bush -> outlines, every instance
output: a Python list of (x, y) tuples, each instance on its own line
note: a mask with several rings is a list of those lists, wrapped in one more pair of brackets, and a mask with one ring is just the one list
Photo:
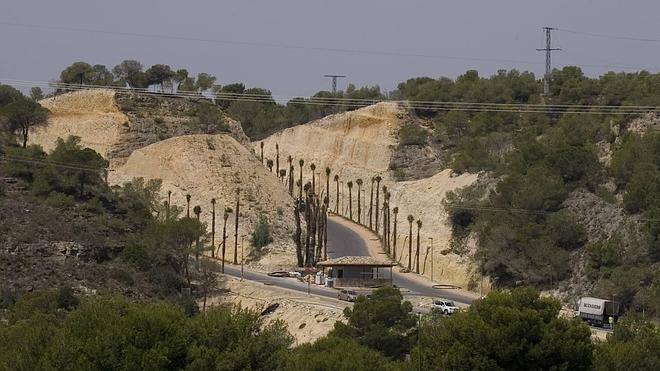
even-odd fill
[(265, 215), (261, 214), (259, 217), (258, 221), (252, 234), (251, 241), (252, 245), (258, 249), (260, 249), (266, 246), (273, 241), (271, 234), (271, 228)]
[(400, 127), (399, 134), (399, 146), (417, 145), (421, 145), (425, 144), (428, 136), (428, 132), (422, 127), (418, 125), (412, 124), (406, 124)]

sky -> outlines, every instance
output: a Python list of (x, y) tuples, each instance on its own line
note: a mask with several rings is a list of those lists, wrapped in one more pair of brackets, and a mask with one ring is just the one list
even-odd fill
[[(169, 64), (173, 68), (187, 68), (191, 73), (206, 72), (216, 76), (219, 84), (238, 82), (269, 89), (277, 96), (308, 96), (320, 90), (329, 90), (330, 82), (323, 74), (347, 75), (338, 83), (341, 90), (349, 81), (357, 85), (378, 85), (385, 90), (395, 89), (398, 83), (415, 76), (446, 77), (454, 78), (469, 69), (477, 69), (483, 77), (500, 70), (515, 68), (543, 75), (546, 56), (534, 49), (546, 47), (542, 26), (558, 27), (553, 33), (553, 46), (563, 49), (553, 54), (553, 66), (580, 65), (588, 75), (597, 76), (608, 71), (660, 70), (660, 0), (464, 0), (460, 1), (380, 0), (203, 0), (57, 0), (0, 0), (0, 79), (47, 81), (57, 79), (61, 70), (74, 61), (103, 64), (110, 68), (125, 59), (137, 59), (147, 67), (157, 63)], [(568, 31), (623, 37), (650, 39), (645, 41), (592, 36)]]

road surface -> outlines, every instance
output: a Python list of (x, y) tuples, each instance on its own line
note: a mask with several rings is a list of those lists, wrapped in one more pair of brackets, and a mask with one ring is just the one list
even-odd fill
[[(251, 270), (245, 269), (243, 275), (244, 279), (250, 281), (263, 283), (265, 285), (272, 285), (278, 287), (305, 293), (309, 293), (314, 295), (332, 298), (337, 298), (337, 290), (327, 288), (319, 286), (313, 284), (309, 285), (305, 282), (302, 282), (297, 279), (291, 278), (270, 277), (266, 273), (256, 272)], [(241, 270), (240, 266), (236, 266), (229, 264), (225, 264), (225, 274), (239, 278), (241, 277)], [(220, 262), (214, 260), (216, 272), (220, 272), (221, 267)]]
[[(334, 258), (344, 256), (369, 256), (371, 255), (366, 242), (362, 237), (355, 229), (359, 228), (356, 224), (354, 228), (340, 223), (330, 218), (328, 220), (328, 256)], [(415, 295), (446, 298), (464, 304), (469, 304), (475, 299), (472, 296), (463, 294), (460, 291), (451, 289), (439, 289), (433, 288), (430, 280), (420, 279), (420, 277), (410, 278), (415, 273), (400, 273), (395, 266), (393, 269), (393, 282), (395, 286), (410, 291), (410, 294)], [(374, 234), (373, 238), (377, 238)]]

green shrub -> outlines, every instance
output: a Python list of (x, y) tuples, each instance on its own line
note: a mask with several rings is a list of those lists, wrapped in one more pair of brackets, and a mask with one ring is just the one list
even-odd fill
[(53, 191), (48, 196), (46, 200), (46, 204), (56, 208), (68, 208), (72, 207), (76, 205), (75, 199), (73, 196)]
[(406, 124), (400, 127), (399, 134), (399, 146), (417, 145), (421, 145), (425, 144), (428, 136), (428, 132), (422, 127), (418, 125), (414, 124)]
[(273, 241), (271, 234), (271, 228), (265, 215), (261, 214), (256, 225), (253, 234), (252, 232), (251, 242), (253, 246), (259, 249), (267, 245)]

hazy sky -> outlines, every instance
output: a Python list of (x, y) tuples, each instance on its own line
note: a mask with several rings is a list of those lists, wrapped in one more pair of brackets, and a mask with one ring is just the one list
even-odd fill
[[(460, 1), (368, 0), (249, 0), (231, 1), (209, 0), (56, 0), (0, 0), (0, 78), (43, 81), (57, 78), (64, 67), (77, 60), (113, 66), (124, 59), (138, 59), (146, 66), (163, 62), (175, 68), (185, 67), (193, 73), (208, 72), (217, 76), (220, 84), (240, 81), (249, 86), (266, 87), (278, 95), (308, 95), (322, 89), (329, 89), (329, 82), (321, 75), (332, 73), (348, 75), (339, 88), (348, 83), (378, 85), (387, 90), (395, 89), (397, 83), (414, 76), (454, 77), (468, 69), (478, 69), (483, 76), (502, 68), (529, 70), (541, 77), (544, 67), (544, 55), (534, 50), (546, 46), (541, 27), (546, 25), (576, 31), (656, 40), (647, 42), (596, 37), (560, 31), (553, 32), (554, 46), (564, 48), (553, 56), (553, 65), (579, 64), (591, 76), (611, 70), (660, 70), (660, 0), (464, 0)], [(147, 34), (218, 41), (214, 42), (121, 35), (112, 33)], [(16, 26), (7, 24), (39, 25), (46, 28)], [(79, 31), (57, 29), (63, 27), (74, 28)], [(349, 50), (362, 50), (370, 53), (356, 53)], [(89, 32), (84, 29), (110, 32)]]

